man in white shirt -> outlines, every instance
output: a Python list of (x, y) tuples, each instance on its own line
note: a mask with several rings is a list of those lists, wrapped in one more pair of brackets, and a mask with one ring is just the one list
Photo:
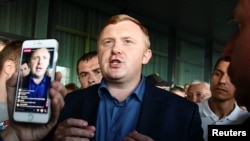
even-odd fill
[(235, 91), (236, 90), (235, 86), (231, 83), (230, 78), (227, 72), (230, 62), (227, 60), (219, 59), (215, 65), (215, 67), (213, 73), (211, 77), (211, 82), (210, 87), (212, 94), (212, 96), (204, 101), (200, 103), (198, 103), (199, 107), (199, 110), (202, 121), (202, 127), (204, 131), (204, 135), (203, 136), (205, 141), (209, 140), (208, 139), (208, 125), (219, 125), (240, 124), (246, 120), (250, 115), (250, 113), (246, 110), (241, 109), (238, 105), (234, 97)]
[(204, 82), (197, 80), (196, 80), (191, 83), (190, 84), (187, 90), (187, 99), (196, 103), (202, 102), (203, 101), (209, 98), (210, 96), (211, 98), (211, 92), (209, 83), (208, 83), (204, 81)]

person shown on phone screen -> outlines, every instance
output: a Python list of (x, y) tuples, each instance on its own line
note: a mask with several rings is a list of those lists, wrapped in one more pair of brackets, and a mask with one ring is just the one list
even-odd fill
[(41, 48), (34, 50), (31, 54), (31, 56), (29, 62), (30, 69), (30, 74), (23, 78), (22, 83), (22, 87), (23, 89), (27, 89), (29, 94), (27, 96), (29, 100), (35, 101), (36, 106), (42, 106), (45, 104), (47, 95), (47, 92), (50, 87), (51, 77), (48, 75), (47, 70), (49, 66), (50, 62), (50, 53), (47, 48)]
[(21, 70), (21, 75), (24, 77), (28, 75), (29, 75), (30, 71), (30, 69), (28, 61), (23, 61), (20, 67), (22, 68), (20, 68)]

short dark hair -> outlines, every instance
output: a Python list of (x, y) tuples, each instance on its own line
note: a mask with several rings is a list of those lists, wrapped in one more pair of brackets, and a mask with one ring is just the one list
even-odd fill
[(91, 59), (96, 56), (97, 56), (97, 51), (92, 51), (84, 54), (78, 59), (76, 68), (77, 74), (79, 73), (78, 70), (78, 66), (81, 61), (87, 61)]
[(74, 83), (67, 83), (65, 86), (65, 88), (73, 90), (78, 90), (79, 89), (77, 85)]
[(214, 72), (220, 62), (223, 61), (230, 62), (230, 60), (226, 58), (219, 58), (216, 62), (213, 70)]
[(28, 68), (29, 66), (29, 62), (27, 60), (23, 60), (25, 61), (22, 61), (21, 65), (26, 64), (27, 64)]
[(174, 83), (171, 81), (166, 81), (160, 77), (161, 76), (157, 73), (152, 73), (154, 74), (151, 74), (146, 77), (149, 82), (156, 86), (164, 86), (169, 87)]
[(170, 91), (177, 90), (184, 92), (185, 92), (184, 88), (180, 86), (174, 85), (176, 86), (171, 87), (170, 90)]

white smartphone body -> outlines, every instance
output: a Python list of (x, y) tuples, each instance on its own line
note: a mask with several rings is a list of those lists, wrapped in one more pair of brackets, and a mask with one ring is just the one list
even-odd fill
[[(51, 81), (55, 79), (56, 64), (58, 56), (58, 47), (59, 45), (56, 39), (43, 39), (41, 40), (28, 40), (24, 41), (22, 45), (22, 49), (20, 61), (20, 68), (18, 71), (18, 78), (17, 85), (13, 115), (13, 119), (18, 122), (41, 123), (46, 123), (49, 121), (51, 112), (51, 106), (49, 93), (49, 89), (51, 85)], [(22, 68), (24, 64), (28, 65), (29, 73), (25, 74), (26, 69)]]

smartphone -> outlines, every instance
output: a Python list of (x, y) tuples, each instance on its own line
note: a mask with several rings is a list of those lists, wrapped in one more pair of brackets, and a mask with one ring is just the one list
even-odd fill
[(49, 94), (49, 90), (51, 86), (51, 81), (53, 81), (55, 77), (56, 68), (56, 64), (58, 56), (58, 49), (59, 45), (57, 40), (53, 39), (42, 39), (40, 40), (27, 40), (23, 42), (22, 47), (20, 62), (18, 73), (17, 87), (16, 92), (13, 115), (13, 119), (18, 122), (41, 123), (46, 123), (49, 121), (51, 112), (51, 103)]

